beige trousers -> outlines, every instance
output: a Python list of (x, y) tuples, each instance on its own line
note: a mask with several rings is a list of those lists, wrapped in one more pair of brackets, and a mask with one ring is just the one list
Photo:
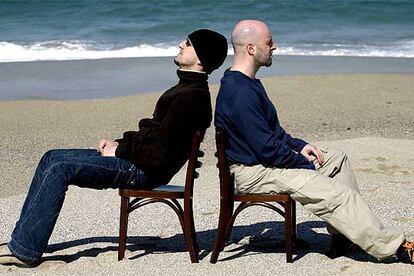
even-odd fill
[(323, 152), (325, 161), (321, 166), (314, 160), (316, 170), (296, 169), (283, 169), (272, 167), (266, 167), (262, 165), (247, 166), (239, 164), (231, 165), (230, 170), (234, 175), (237, 189), (241, 193), (288, 193), (307, 210), (329, 223), (328, 231), (335, 234), (337, 230), (369, 254), (379, 259), (383, 259), (393, 256), (405, 238), (403, 232), (383, 226), (379, 220), (361, 196), (356, 180), (348, 159), (344, 153), (332, 148)]

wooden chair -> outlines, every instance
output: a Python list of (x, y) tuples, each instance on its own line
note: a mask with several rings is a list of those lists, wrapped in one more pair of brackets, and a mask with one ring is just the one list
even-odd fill
[[(293, 242), (296, 238), (296, 205), (294, 200), (287, 194), (235, 194), (235, 189), (234, 178), (230, 171), (225, 152), (226, 140), (224, 129), (216, 128), (216, 144), (217, 150), (216, 157), (219, 159), (217, 165), (219, 170), (220, 188), (220, 211), (218, 227), (216, 238), (210, 262), (216, 264), (220, 252), (224, 250), (224, 247), (230, 236), (234, 222), (238, 214), (245, 209), (252, 206), (262, 206), (275, 211), (285, 218), (286, 260), (289, 264), (292, 262)], [(233, 213), (235, 202), (240, 202), (240, 203)], [(278, 203), (281, 207), (271, 203)]]
[[(193, 137), (192, 144), (187, 167), (185, 186), (165, 185), (156, 188), (152, 190), (137, 190), (119, 189), (119, 195), (121, 196), (120, 219), (119, 239), (118, 260), (122, 260), (124, 257), (126, 246), (128, 215), (135, 210), (145, 205), (157, 202), (164, 203), (173, 209), (178, 216), (183, 232), (187, 249), (190, 254), (191, 262), (196, 263), (199, 261), (199, 252), (194, 225), (193, 212), (193, 192), (194, 180), (199, 177), (196, 169), (201, 167), (202, 163), (197, 159), (205, 154), (199, 149), (204, 133), (197, 131)], [(183, 208), (180, 204), (177, 199), (183, 199)], [(131, 202), (129, 198), (134, 198)]]

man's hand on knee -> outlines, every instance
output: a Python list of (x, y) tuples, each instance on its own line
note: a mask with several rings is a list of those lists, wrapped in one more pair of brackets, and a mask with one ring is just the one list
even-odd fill
[(308, 160), (312, 162), (312, 156), (316, 157), (317, 160), (320, 165), (322, 165), (324, 161), (323, 150), (317, 146), (309, 144), (308, 145), (307, 143), (300, 153)]
[(101, 153), (102, 156), (109, 157), (113, 157), (115, 156), (115, 152), (117, 147), (117, 145), (115, 145), (111, 144), (113, 145), (107, 145), (103, 150)]
[(113, 141), (109, 140), (101, 139), (98, 144), (97, 151), (103, 156), (115, 156), (115, 152), (117, 145), (118, 147), (118, 142)]

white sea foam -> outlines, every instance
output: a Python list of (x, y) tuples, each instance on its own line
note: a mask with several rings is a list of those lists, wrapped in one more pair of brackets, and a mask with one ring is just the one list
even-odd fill
[[(41, 42), (30, 45), (20, 45), (7, 42), (0, 42), (0, 62), (13, 62), (26, 61), (49, 60), (73, 60), (92, 59), (115, 58), (138, 57), (150, 57), (175, 56), (178, 52), (178, 46), (157, 44), (153, 45), (144, 44), (136, 46), (117, 49), (99, 49), (83, 42), (77, 41), (73, 41), (67, 42), (63, 41), (48, 41), (46, 42)], [(414, 58), (414, 40), (402, 43), (397, 43), (393, 45), (383, 46), (366, 46), (344, 45), (333, 44), (329, 45), (325, 44), (321, 45), (300, 45), (293, 47), (281, 45), (275, 54), (288, 55), (332, 56), (361, 56), (384, 57), (397, 57)], [(229, 55), (233, 54), (232, 49), (229, 49)]]
[(322, 56), (349, 56), (372, 57), (389, 57), (410, 58), (414, 58), (414, 41), (405, 41), (407, 42), (394, 43), (390, 45), (382, 46), (354, 45), (332, 44), (324, 44), (316, 46), (314, 45), (301, 45), (301, 47), (280, 47), (277, 53), (285, 55), (299, 55)]
[(174, 46), (152, 45), (144, 44), (132, 47), (128, 47), (120, 49), (109, 50), (101, 49), (94, 49), (85, 45), (72, 42), (66, 42), (58, 43), (53, 41), (51, 42), (44, 42), (26, 46), (5, 42), (0, 42), (0, 62), (36, 61), (37, 60), (70, 60), (93, 59), (113, 58), (136, 57), (175, 56), (178, 52), (178, 47)]

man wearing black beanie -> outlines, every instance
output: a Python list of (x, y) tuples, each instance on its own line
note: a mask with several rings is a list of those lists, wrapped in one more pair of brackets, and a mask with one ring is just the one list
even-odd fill
[(122, 137), (114, 141), (101, 139), (96, 150), (90, 149), (59, 149), (46, 152), (39, 163), (21, 212), (9, 242), (0, 246), (0, 264), (27, 267), (35, 266), (41, 262), (41, 256), (45, 251), (64, 200), (65, 194), (70, 184), (94, 189), (141, 188), (151, 189), (168, 183), (188, 159), (192, 138), (196, 130), (204, 131), (211, 125), (212, 113), (210, 94), (207, 80), (210, 73), (221, 66), (227, 56), (227, 39), (219, 33), (206, 29), (202, 29), (193, 32), (179, 44), (179, 52), (174, 62), (180, 67), (177, 72), (179, 83), (163, 93), (158, 100), (152, 118), (140, 119), (138, 131), (126, 131)]
[(227, 51), (222, 50), (227, 47), (227, 41), (225, 37), (215, 32), (206, 29), (202, 29), (193, 32), (187, 37), (194, 48), (197, 55), (202, 65), (204, 70), (207, 74), (211, 74), (211, 72), (221, 66), (227, 55)]

